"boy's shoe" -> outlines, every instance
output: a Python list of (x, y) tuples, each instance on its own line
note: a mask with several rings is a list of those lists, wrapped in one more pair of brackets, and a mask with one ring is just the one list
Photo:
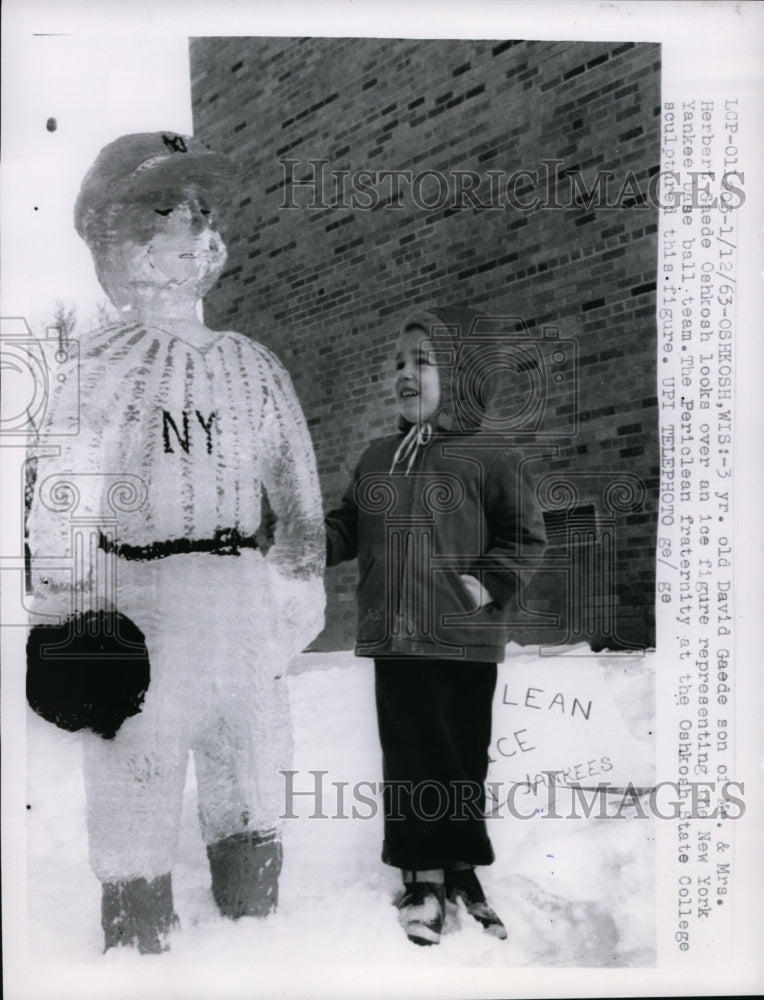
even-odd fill
[(405, 891), (398, 904), (399, 920), (409, 940), (418, 945), (426, 946), (438, 944), (445, 916), (445, 885), (428, 882), (413, 882), (405, 884)]
[(449, 900), (454, 903), (461, 899), (468, 913), (481, 924), (486, 932), (499, 939), (503, 940), (507, 938), (508, 934), (505, 926), (497, 914), (488, 903), (481, 885), (473, 869), (472, 868), (445, 870), (445, 891)]

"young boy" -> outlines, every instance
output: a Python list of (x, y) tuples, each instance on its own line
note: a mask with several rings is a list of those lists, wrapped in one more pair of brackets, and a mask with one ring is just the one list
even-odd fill
[(395, 391), (399, 414), (399, 434), (372, 443), (363, 454), (340, 506), (327, 515), (328, 565), (359, 558), (357, 655), (374, 657), (376, 700), (386, 798), (383, 862), (401, 869), (405, 888), (398, 915), (410, 941), (424, 946), (439, 943), (447, 899), (460, 899), (489, 933), (505, 939), (506, 928), (486, 900), (473, 866), (492, 864), (494, 856), (483, 816), (493, 693), (508, 637), (506, 608), (546, 547), (543, 521), (521, 454), (480, 429), (485, 405), (474, 377), (479, 359), (468, 339), (474, 314), (462, 309), (443, 309), (407, 318), (395, 349)]
[[(116, 611), (145, 637), (151, 679), (139, 712), (133, 706), (115, 732), (99, 729), (95, 710), (83, 738), (91, 864), (102, 885), (102, 920), (106, 945), (135, 944), (142, 953), (164, 950), (175, 920), (171, 882), (189, 751), (194, 750), (202, 831), (207, 847), (215, 901), (226, 916), (265, 915), (276, 906), (281, 859), (279, 771), (290, 765), (291, 731), (286, 684), (287, 662), (322, 629), (324, 539), (320, 496), (310, 436), (288, 375), (271, 351), (239, 333), (212, 331), (197, 318), (197, 303), (222, 272), (227, 252), (217, 228), (217, 211), (232, 178), (230, 163), (191, 137), (167, 133), (125, 135), (103, 149), (83, 181), (75, 210), (75, 227), (91, 249), (99, 279), (123, 319), (82, 339), (78, 433), (65, 436), (62, 388), (55, 386), (41, 442), (59, 445), (60, 456), (40, 458), (29, 526), (34, 588), (34, 623), (64, 619), (76, 633), (89, 614)], [(78, 579), (50, 560), (73, 557), (72, 522), (111, 525), (96, 533), (97, 546)], [(277, 518), (274, 544), (266, 552), (259, 531), (263, 485)], [(111, 559), (117, 588), (106, 594), (100, 571)]]

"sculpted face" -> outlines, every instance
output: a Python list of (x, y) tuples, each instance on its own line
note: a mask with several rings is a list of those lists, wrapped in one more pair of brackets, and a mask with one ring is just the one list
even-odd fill
[(217, 230), (217, 216), (207, 203), (203, 195), (190, 193), (184, 201), (165, 208), (155, 208), (156, 220), (156, 230), (147, 250), (152, 267), (159, 272), (157, 277), (164, 276), (170, 281), (182, 284), (189, 282), (202, 282), (213, 271), (216, 277), (226, 258), (225, 246)]
[(227, 255), (225, 245), (219, 232), (217, 214), (202, 192), (190, 186), (182, 191), (148, 192), (128, 205), (115, 206), (105, 237), (93, 251), (99, 279), (113, 303), (119, 308), (134, 306), (147, 310), (153, 301), (174, 298), (196, 302), (212, 287), (224, 267)]

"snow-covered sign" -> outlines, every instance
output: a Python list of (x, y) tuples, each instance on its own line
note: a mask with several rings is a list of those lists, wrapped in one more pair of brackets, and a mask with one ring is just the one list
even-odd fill
[(654, 711), (652, 677), (644, 656), (594, 656), (581, 646), (558, 656), (542, 656), (537, 648), (530, 650), (511, 647), (506, 662), (500, 666), (494, 705), (493, 734), (490, 748), (489, 803), (505, 802), (513, 785), (515, 809), (525, 811), (524, 801), (548, 799), (548, 786), (579, 786), (586, 791), (604, 785), (615, 795), (630, 787), (639, 790), (648, 788), (653, 784), (652, 739)]

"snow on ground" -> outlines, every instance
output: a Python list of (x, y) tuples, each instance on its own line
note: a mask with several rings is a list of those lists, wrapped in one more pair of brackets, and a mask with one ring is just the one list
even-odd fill
[[(80, 740), (77, 735), (64, 733), (28, 712), (28, 905), (30, 952), (36, 963), (218, 963), (247, 967), (274, 960), (308, 965), (431, 966), (634, 966), (654, 963), (654, 907), (653, 820), (635, 818), (627, 809), (622, 819), (551, 820), (540, 815), (524, 822), (501, 813), (488, 823), (498, 860), (480, 873), (487, 893), (509, 928), (508, 942), (489, 938), (464, 911), (451, 911), (439, 948), (423, 949), (409, 944), (398, 925), (392, 900), (399, 888), (398, 872), (380, 863), (382, 824), (378, 798), (358, 782), (378, 783), (382, 774), (374, 709), (372, 664), (347, 653), (303, 654), (289, 676), (295, 734), (294, 791), (314, 791), (320, 781), (322, 818), (315, 817), (314, 795), (293, 797), (294, 819), (286, 819), (279, 911), (263, 921), (246, 918), (234, 923), (219, 916), (212, 900), (206, 857), (197, 822), (193, 768), (189, 768), (178, 857), (173, 874), (176, 907), (181, 925), (167, 954), (144, 958), (125, 948), (101, 955), (100, 885), (89, 869)], [(647, 681), (649, 656), (637, 664), (601, 656), (575, 661), (607, 688), (633, 744), (646, 753), (653, 708)], [(537, 650), (512, 649), (511, 666), (501, 666), (497, 698), (505, 701), (503, 682), (521, 676), (523, 668), (541, 669)], [(564, 728), (552, 712), (551, 739)], [(492, 767), (493, 777), (504, 778), (500, 759)]]

